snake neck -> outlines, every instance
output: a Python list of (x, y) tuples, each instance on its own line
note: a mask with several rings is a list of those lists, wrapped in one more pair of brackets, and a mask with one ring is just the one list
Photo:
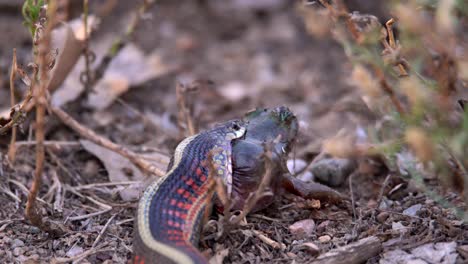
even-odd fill
[[(208, 169), (204, 165), (210, 150), (216, 146), (216, 142), (206, 133), (185, 139), (179, 144), (174, 155), (174, 164), (165, 177), (149, 186), (140, 200), (137, 217), (137, 231), (141, 244), (153, 255), (150, 260), (144, 258), (145, 253), (136, 252), (135, 263), (191, 263), (196, 264), (208, 262), (197, 249), (203, 219), (206, 207), (208, 188)], [(154, 258), (159, 258), (156, 262)]]

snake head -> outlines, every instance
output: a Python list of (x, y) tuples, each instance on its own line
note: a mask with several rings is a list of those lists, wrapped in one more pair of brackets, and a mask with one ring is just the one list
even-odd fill
[[(247, 113), (242, 120), (246, 125), (246, 131), (243, 137), (233, 142), (232, 156), (233, 168), (233, 195), (237, 201), (233, 208), (238, 209), (242, 208), (245, 200), (249, 197), (250, 193), (256, 190), (265, 172), (264, 147), (264, 143), (272, 143), (272, 161), (274, 165), (272, 173), (274, 174), (269, 186), (274, 194), (279, 191), (283, 173), (285, 172), (285, 163), (297, 135), (299, 126), (297, 119), (293, 113), (286, 107), (281, 106), (272, 109), (262, 108), (258, 108)], [(254, 210), (259, 210), (268, 206), (273, 200), (274, 197), (265, 197), (256, 204)]]

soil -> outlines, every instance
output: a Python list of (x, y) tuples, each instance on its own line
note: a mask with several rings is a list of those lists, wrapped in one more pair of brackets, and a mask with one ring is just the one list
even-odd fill
[[(316, 155), (323, 140), (335, 135), (341, 130), (352, 131), (370, 124), (373, 118), (358, 111), (344, 111), (362, 103), (358, 92), (348, 84), (351, 67), (340, 45), (328, 38), (319, 39), (308, 35), (295, 6), (287, 1), (265, 1), (265, 7), (239, 7), (241, 1), (225, 4), (201, 1), (159, 1), (138, 28), (132, 42), (147, 54), (157, 50), (165, 62), (175, 65), (175, 70), (131, 89), (119, 98), (126, 104), (116, 102), (106, 109), (98, 111), (86, 107), (81, 97), (66, 105), (65, 110), (83, 124), (116, 143), (137, 148), (145, 146), (170, 154), (181, 138), (180, 134), (170, 134), (165, 124), (152, 125), (141, 118), (147, 113), (168, 117), (169, 123), (177, 118), (176, 82), (188, 83), (197, 80), (209, 80), (213, 83), (198, 90), (189, 99), (198, 129), (202, 130), (218, 122), (241, 116), (252, 108), (286, 105), (297, 115), (301, 126), (294, 157), (309, 162)], [(289, 194), (281, 195), (271, 207), (248, 216), (246, 222), (229, 232), (223, 240), (207, 239), (201, 247), (209, 255), (227, 253), (223, 263), (310, 263), (317, 255), (303, 243), (314, 242), (321, 254), (369, 236), (377, 236), (383, 243), (383, 251), (366, 262), (377, 263), (385, 253), (397, 249), (407, 251), (427, 243), (454, 242), (460, 247), (467, 243), (468, 231), (463, 222), (457, 220), (452, 211), (444, 208), (413, 186), (408, 179), (393, 174), (387, 182), (388, 172), (378, 169), (366, 174), (359, 174), (336, 189), (351, 198), (350, 184), (356, 208), (354, 212), (348, 206), (321, 203), (318, 209), (302, 198)], [(103, 263), (125, 263), (131, 258), (133, 229), (136, 201), (123, 201), (117, 193), (123, 186), (112, 186), (79, 188), (89, 184), (109, 182), (109, 177), (101, 161), (83, 149), (77, 135), (49, 114), (46, 127), (46, 140), (70, 143), (47, 148), (45, 170), (39, 196), (42, 216), (66, 226), (69, 230), (62, 237), (52, 237), (23, 219), (27, 194), (32, 182), (35, 155), (33, 143), (20, 146), (14, 164), (6, 158), (9, 135), (0, 138), (0, 223), (0, 263), (48, 263), (52, 262)], [(8, 75), (12, 48), (18, 48), (18, 60), (24, 65), (31, 60), (31, 44), (29, 35), (22, 23), (20, 7), (9, 1), (0, 2), (0, 110), (9, 109), (9, 92)], [(92, 39), (121, 35), (138, 1), (118, 1), (117, 6), (105, 17)], [(314, 219), (314, 232), (303, 237), (291, 233), (289, 226), (303, 219)], [(30, 112), (20, 131), (18, 141), (30, 140), (30, 127), (34, 127), (34, 113)], [(461, 206), (462, 198), (440, 187), (431, 179), (433, 187), (448, 201)], [(264, 241), (258, 232), (285, 246), (279, 249)], [(95, 1), (91, 10), (95, 10), (106, 1)], [(71, 14), (79, 14), (79, 5), (73, 4)], [(418, 209), (414, 214), (405, 210), (413, 206)], [(466, 261), (461, 253), (456, 261)], [(85, 215), (97, 212), (103, 212), (94, 216)], [(214, 231), (205, 231), (207, 237)], [(397, 230), (402, 225), (405, 231)]]

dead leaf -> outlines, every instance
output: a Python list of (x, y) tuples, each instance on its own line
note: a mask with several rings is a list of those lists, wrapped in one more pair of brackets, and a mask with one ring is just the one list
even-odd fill
[[(145, 186), (149, 183), (148, 178), (132, 163), (124, 157), (116, 153), (87, 140), (80, 140), (80, 142), (85, 149), (102, 161), (108, 173), (110, 182), (139, 181), (141, 183), (129, 185), (120, 190), (119, 193), (123, 201), (130, 201), (138, 199)], [(157, 157), (167, 159), (167, 157), (159, 153), (154, 153), (155, 161)], [(164, 170), (166, 165), (152, 162), (158, 167)]]
[(163, 63), (159, 52), (154, 52), (148, 56), (144, 54), (142, 50), (135, 45), (130, 43), (125, 46), (111, 62), (102, 79), (97, 82), (94, 88), (95, 93), (91, 93), (88, 98), (88, 105), (92, 108), (99, 110), (105, 109), (107, 107), (117, 98), (131, 87), (140, 85), (149, 80), (161, 76), (173, 70), (173, 68)]
[[(59, 55), (56, 61), (55, 66), (51, 73), (51, 79), (49, 83), (48, 90), (53, 91), (60, 86), (76, 64), (82, 53), (84, 37), (84, 29), (82, 19), (78, 18), (68, 23), (62, 23), (62, 26), (54, 30), (52, 34), (52, 48), (58, 49)], [(99, 19), (92, 15), (88, 16), (88, 35), (96, 28), (99, 23)]]
[[(84, 91), (84, 87), (80, 80), (80, 75), (84, 68), (84, 60), (81, 54), (83, 46), (84, 32), (83, 22), (81, 18), (77, 18), (65, 24), (54, 33), (53, 38), (53, 47), (59, 48), (59, 56), (52, 74), (51, 81), (49, 85), (49, 89), (56, 90), (52, 95), (52, 104), (59, 107), (74, 100)], [(111, 45), (111, 39), (108, 43), (104, 41), (98, 41), (96, 46), (93, 40), (90, 44), (91, 49), (96, 55), (101, 54), (105, 51), (107, 46)], [(88, 34), (95, 30), (100, 23), (99, 19), (92, 15), (88, 16)]]

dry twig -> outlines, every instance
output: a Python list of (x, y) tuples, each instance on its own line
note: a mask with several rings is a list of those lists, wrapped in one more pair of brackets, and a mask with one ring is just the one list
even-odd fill
[(176, 87), (176, 94), (178, 109), (178, 124), (180, 131), (184, 131), (184, 122), (186, 124), (185, 128), (187, 128), (185, 130), (188, 130), (189, 136), (195, 135), (196, 133), (193, 120), (188, 107), (186, 97), (187, 93), (191, 90), (182, 84), (177, 82)]
[(141, 156), (134, 152), (122, 146), (118, 145), (114, 143), (108, 139), (99, 135), (90, 129), (82, 125), (61, 109), (57, 107), (50, 106), (50, 110), (66, 125), (75, 131), (82, 137), (87, 139), (101, 146), (109, 149), (125, 157), (145, 172), (151, 174), (153, 174), (160, 177), (165, 175), (165, 172), (155, 166), (141, 157)]
[[(11, 109), (15, 110), (14, 109), (15, 105), (15, 90), (14, 81), (16, 77), (17, 65), (16, 49), (13, 49), (13, 56), (10, 75), (10, 97)], [(12, 131), (11, 138), (8, 150), (8, 157), (11, 162), (14, 163), (16, 154), (16, 148), (15, 144), (17, 135), (17, 127), (13, 125)]]
[(48, 75), (50, 68), (47, 58), (47, 56), (50, 50), (51, 38), (51, 30), (52, 32), (55, 17), (56, 7), (56, 1), (49, 1), (47, 8), (47, 22), (41, 38), (38, 44), (38, 54), (36, 59), (40, 69), (39, 72), (39, 85), (34, 96), (36, 107), (36, 160), (34, 178), (27, 201), (25, 213), (26, 218), (34, 225), (45, 231), (55, 234), (59, 234), (63, 231), (53, 227), (49, 224), (44, 222), (36, 207), (36, 199), (41, 183), (45, 157), (45, 150), (44, 146), (45, 134), (44, 128), (45, 122), (45, 114), (47, 102), (46, 95), (46, 91), (49, 79)]

